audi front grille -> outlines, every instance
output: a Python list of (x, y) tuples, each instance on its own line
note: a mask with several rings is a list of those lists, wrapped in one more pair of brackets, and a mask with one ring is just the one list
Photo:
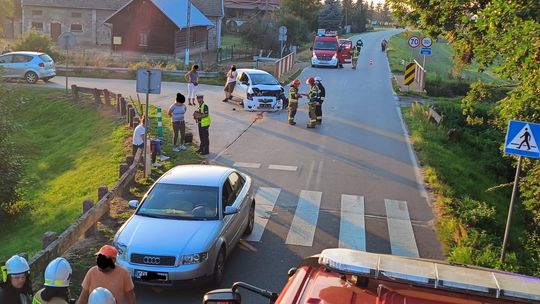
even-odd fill
[(176, 258), (172, 256), (164, 256), (145, 254), (137, 254), (133, 253), (135, 254), (131, 254), (131, 262), (137, 264), (151, 265), (170, 266), (174, 266)]

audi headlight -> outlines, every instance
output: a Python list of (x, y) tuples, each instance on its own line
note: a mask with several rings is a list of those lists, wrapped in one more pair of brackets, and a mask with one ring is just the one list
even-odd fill
[(199, 253), (187, 255), (182, 256), (180, 260), (180, 264), (182, 265), (186, 265), (202, 263), (208, 259), (208, 253), (206, 252), (202, 252), (204, 253)]
[(118, 259), (123, 260), (128, 260), (127, 253), (127, 245), (124, 244), (119, 242), (116, 242), (113, 244), (116, 249), (117, 249), (118, 253)]

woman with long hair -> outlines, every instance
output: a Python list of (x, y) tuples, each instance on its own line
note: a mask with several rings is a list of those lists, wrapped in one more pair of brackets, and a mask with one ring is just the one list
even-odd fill
[(15, 255), (6, 261), (5, 267), (2, 271), (2, 286), (0, 289), (0, 304), (31, 304), (32, 302), (33, 292), (31, 287), (31, 283), (29, 275), (29, 265), (25, 258)]

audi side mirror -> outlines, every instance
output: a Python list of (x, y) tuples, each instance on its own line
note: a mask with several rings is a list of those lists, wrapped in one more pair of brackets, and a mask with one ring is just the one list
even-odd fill
[(134, 209), (136, 209), (138, 207), (139, 201), (137, 200), (131, 200), (128, 202), (128, 206)]
[(238, 213), (239, 212), (239, 208), (232, 206), (226, 206), (223, 214), (225, 215), (229, 215)]
[(208, 292), (204, 295), (203, 302), (205, 304), (241, 304), (241, 298), (240, 294), (236, 292), (229, 288), (230, 289), (218, 289)]

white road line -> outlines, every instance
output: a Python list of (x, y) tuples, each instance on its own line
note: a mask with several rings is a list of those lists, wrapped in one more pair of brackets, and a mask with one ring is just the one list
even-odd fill
[(312, 246), (315, 232), (317, 224), (320, 206), (322, 194), (323, 192), (302, 190), (299, 197), (298, 203), (294, 217), (286, 239), (286, 244), (308, 246)]
[(293, 171), (293, 172), (297, 170), (297, 166), (278, 165), (270, 165), (269, 164), (268, 169), (278, 170), (289, 171)]
[(415, 257), (419, 257), (419, 254), (408, 210), (406, 201), (401, 201), (385, 199), (385, 203), (390, 241), (392, 255)]
[(350, 195), (342, 194), (341, 199), (341, 212), (340, 221), (339, 244), (339, 248), (345, 248), (366, 251), (366, 241), (364, 209), (364, 197), (362, 196)]
[(233, 167), (251, 168), (260, 168), (261, 164), (259, 163), (255, 163), (239, 162), (235, 162), (233, 165)]
[(252, 233), (244, 239), (249, 241), (260, 242), (264, 231), (276, 202), (281, 191), (281, 188), (276, 188), (262, 187), (257, 190), (255, 199), (256, 203), (255, 214), (255, 224)]

